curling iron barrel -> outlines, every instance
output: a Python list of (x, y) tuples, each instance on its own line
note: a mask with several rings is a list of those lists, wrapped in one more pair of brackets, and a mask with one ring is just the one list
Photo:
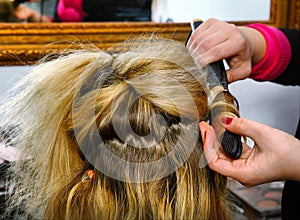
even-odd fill
[[(224, 129), (220, 122), (221, 118), (226, 116), (238, 118), (239, 117), (238, 104), (234, 97), (229, 93), (228, 86), (227, 76), (223, 60), (221, 60), (209, 64), (208, 69), (209, 74), (214, 74), (217, 79), (215, 83), (210, 83), (211, 95), (210, 94), (211, 102), (211, 114), (210, 116), (211, 120), (211, 124), (213, 127), (224, 152), (233, 159), (239, 158), (242, 152), (242, 148), (241, 136)], [(201, 20), (194, 20), (191, 24), (191, 32), (197, 28), (202, 22)]]

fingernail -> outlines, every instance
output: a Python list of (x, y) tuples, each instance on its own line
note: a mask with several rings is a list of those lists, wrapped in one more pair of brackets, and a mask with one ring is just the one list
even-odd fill
[(225, 117), (221, 118), (221, 123), (224, 125), (228, 125), (232, 122), (233, 118), (231, 117)]

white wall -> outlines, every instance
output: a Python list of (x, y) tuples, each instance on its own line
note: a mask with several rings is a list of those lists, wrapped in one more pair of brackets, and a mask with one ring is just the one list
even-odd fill
[(19, 79), (30, 71), (31, 67), (27, 66), (3, 66), (1, 67), (0, 68), (0, 80), (1, 84), (0, 91), (0, 97), (6, 91)]
[(300, 115), (300, 86), (285, 86), (269, 82), (259, 82), (249, 79), (245, 79), (247, 80), (240, 81), (230, 84), (229, 89), (230, 91), (239, 101), (241, 117), (247, 118), (256, 121), (263, 123), (282, 130), (294, 135), (296, 131), (298, 122)]
[[(6, 66), (0, 66), (0, 80), (1, 84), (0, 89), (0, 98), (4, 95), (6, 91), (14, 85), (18, 80), (19, 79), (30, 71), (31, 68), (28, 66)], [(0, 122), (2, 118), (2, 117), (0, 114)]]
[(164, 22), (169, 19), (175, 22), (188, 22), (196, 18), (199, 18), (203, 20), (213, 17), (226, 21), (237, 21), (265, 20), (269, 20), (270, 10), (270, 4), (271, 0), (205, 0), (153, 0), (152, 15), (152, 20), (158, 22)]

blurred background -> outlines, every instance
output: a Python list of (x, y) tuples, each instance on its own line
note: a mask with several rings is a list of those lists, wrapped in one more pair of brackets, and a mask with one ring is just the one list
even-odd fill
[[(240, 0), (212, 0), (208, 1), (204, 0), (188, 0), (184, 1), (180, 0), (129, 0), (125, 1), (121, 0), (59, 0), (0, 0), (0, 17), (7, 12), (7, 5), (13, 5), (13, 10), (18, 10), (18, 16), (26, 14), (30, 9), (39, 14), (47, 16), (53, 22), (69, 22), (92, 21), (144, 21), (167, 22), (184, 22), (189, 21), (197, 17), (204, 19), (211, 17), (215, 17), (222, 20), (235, 21), (268, 20), (270, 15), (270, 4), (271, 0), (254, 0), (250, 1)], [(18, 20), (29, 20), (22, 17)]]
[[(131, 0), (129, 1), (113, 0), (46, 0), (42, 1), (36, 0), (0, 0), (0, 22), (20, 22), (24, 23), (33, 22), (95, 22), (116, 21), (131, 22), (129, 21), (141, 22), (145, 21), (156, 22), (189, 22), (195, 18), (207, 19), (213, 17), (226, 21), (266, 21), (270, 19), (271, 5), (271, 0), (253, 0), (249, 1), (241, 0), (184, 0)], [(238, 100), (240, 105), (240, 112), (242, 117), (263, 123), (282, 130), (294, 135), (296, 130), (300, 112), (300, 86), (284, 86), (269, 82), (259, 82), (249, 79), (230, 84), (229, 89)], [(239, 194), (238, 190), (245, 190), (242, 186), (233, 183), (231, 189), (243, 203), (243, 209), (239, 212), (242, 214), (248, 210), (247, 215), (238, 216), (237, 219), (244, 219), (244, 217), (251, 219), (268, 219), (265, 213), (274, 214), (270, 219), (280, 219), (280, 205), (263, 209), (259, 209), (252, 204), (247, 198), (252, 198), (257, 200), (263, 190), (277, 189), (281, 190), (282, 183), (275, 183), (258, 189), (255, 194), (244, 198), (243, 194)], [(33, 66), (0, 66), (0, 96), (3, 96), (20, 78), (29, 73)]]

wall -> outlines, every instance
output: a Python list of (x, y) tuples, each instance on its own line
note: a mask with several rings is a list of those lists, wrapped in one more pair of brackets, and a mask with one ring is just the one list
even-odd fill
[(243, 0), (208, 0), (184, 0), (186, 1), (178, 0), (153, 0), (152, 15), (152, 20), (158, 22), (172, 21), (177, 22), (188, 22), (196, 18), (199, 18), (205, 20), (211, 17), (217, 18), (221, 20), (232, 21), (236, 21), (269, 20), (270, 10), (270, 6), (271, 0), (253, 0), (249, 1)]
[(240, 110), (241, 116), (249, 119), (264, 123), (276, 128), (283, 130), (293, 135), (295, 134), (297, 127), (298, 122), (300, 115), (300, 86), (285, 86), (269, 82), (259, 82), (249, 79), (240, 81), (231, 84), (229, 88), (233, 95), (238, 99), (240, 106)]
[[(28, 66), (0, 66), (0, 80), (1, 84), (0, 89), (0, 97), (5, 95), (5, 92), (15, 84), (18, 80), (19, 79), (30, 71), (31, 68)], [(2, 117), (0, 114), (0, 123), (1, 121)]]

